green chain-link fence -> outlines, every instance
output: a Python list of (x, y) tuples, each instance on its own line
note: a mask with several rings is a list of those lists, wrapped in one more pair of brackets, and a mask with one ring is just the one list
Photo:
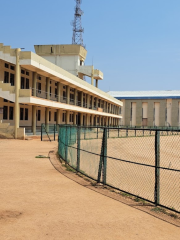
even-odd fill
[(124, 128), (88, 127), (82, 127), (66, 125), (59, 125), (59, 148), (58, 146), (59, 155), (71, 166), (78, 171), (97, 181), (139, 197), (154, 203), (158, 205), (166, 207), (179, 213), (180, 211), (180, 130), (145, 129), (131, 128), (132, 129)]
[(41, 141), (54, 141), (58, 139), (58, 137), (59, 125), (53, 124), (41, 124)]

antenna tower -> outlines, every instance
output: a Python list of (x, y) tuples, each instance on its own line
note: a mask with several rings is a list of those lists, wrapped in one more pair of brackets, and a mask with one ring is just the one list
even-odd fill
[(75, 0), (76, 2), (75, 12), (74, 16), (74, 20), (72, 24), (73, 26), (73, 31), (72, 44), (76, 44), (80, 45), (84, 47), (83, 43), (83, 39), (82, 34), (84, 31), (83, 27), (82, 29), (81, 16), (83, 15), (83, 11), (81, 10), (81, 6), (80, 6), (82, 2), (82, 0)]

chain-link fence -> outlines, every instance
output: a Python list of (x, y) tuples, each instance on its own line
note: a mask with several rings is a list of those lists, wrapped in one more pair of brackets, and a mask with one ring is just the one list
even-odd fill
[(53, 124), (41, 124), (41, 141), (54, 141), (58, 139), (59, 125)]
[(138, 129), (96, 127), (83, 127), (64, 125), (59, 125), (59, 154), (71, 167), (97, 181), (139, 197), (154, 203), (168, 208), (175, 211), (180, 212), (180, 130), (164, 129), (166, 130), (152, 129)]

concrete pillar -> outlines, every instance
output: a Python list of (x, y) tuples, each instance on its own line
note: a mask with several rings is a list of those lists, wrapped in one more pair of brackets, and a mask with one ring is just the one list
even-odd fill
[(91, 85), (95, 86), (94, 85), (94, 66), (92, 66), (91, 81)]
[(81, 92), (81, 107), (83, 107), (83, 92)]
[(60, 109), (58, 109), (57, 112), (57, 119), (56, 123), (59, 124), (61, 123), (61, 117), (60, 112), (61, 114)]
[(32, 127), (33, 135), (36, 135), (36, 107), (34, 104), (32, 107)]
[(106, 126), (108, 126), (108, 122), (109, 118), (107, 116), (106, 118)]
[(16, 58), (15, 75), (15, 116), (14, 114), (15, 118), (15, 124), (14, 128), (15, 126), (14, 132), (15, 130), (15, 139), (17, 139), (17, 133), (19, 126), (20, 116), (20, 112), (19, 97), (20, 81), (20, 66), (19, 61), (20, 53), (21, 49), (17, 48), (19, 49), (16, 49)]
[(89, 114), (86, 114), (86, 126), (89, 126)]
[(46, 79), (46, 89), (47, 95), (47, 99), (50, 99), (50, 79), (48, 76)]
[(77, 124), (76, 121), (76, 112), (74, 112), (73, 117), (73, 124), (76, 125)]
[(102, 125), (105, 126), (105, 120), (103, 116), (103, 121)]
[(66, 103), (69, 104), (70, 104), (70, 87), (68, 85), (66, 88), (66, 97), (67, 95)]
[(95, 119), (95, 126), (97, 126), (97, 118), (98, 116), (96, 114)]
[(66, 124), (69, 124), (70, 112), (71, 111), (66, 111)]
[(109, 105), (109, 113), (111, 113), (112, 109), (112, 105), (110, 103)]
[(58, 102), (62, 101), (61, 100), (61, 85), (59, 81), (57, 84), (57, 90), (58, 98)]
[(94, 96), (92, 96), (92, 109), (94, 109)]
[(45, 123), (46, 125), (49, 124), (49, 108), (46, 108), (45, 115)]
[(32, 95), (35, 96), (36, 96), (36, 93), (37, 89), (36, 91), (37, 87), (36, 89), (37, 83), (37, 73), (35, 72), (33, 72), (33, 82), (32, 89), (33, 87)]
[(98, 98), (96, 96), (96, 108), (98, 108)]
[(74, 103), (76, 107), (77, 104), (77, 89), (75, 89), (74, 94)]
[(96, 88), (98, 88), (98, 79), (96, 79)]
[(91, 95), (87, 94), (87, 106), (88, 110), (90, 106), (90, 96)]
[(83, 113), (80, 113), (80, 125), (83, 126)]

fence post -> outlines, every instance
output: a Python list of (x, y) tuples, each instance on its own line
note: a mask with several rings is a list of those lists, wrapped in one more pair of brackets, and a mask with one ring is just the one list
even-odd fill
[(65, 161), (67, 164), (68, 152), (68, 128), (66, 125), (65, 129), (66, 127), (65, 141)]
[(43, 129), (42, 126), (44, 124), (41, 124), (41, 142), (43, 137), (42, 134), (43, 136), (42, 129)]
[(80, 133), (81, 129), (78, 125), (77, 128), (77, 170), (79, 173), (80, 169)]
[(156, 206), (159, 205), (160, 199), (159, 200), (160, 188), (160, 133), (161, 132), (157, 131), (155, 133), (155, 197), (154, 201), (155, 199), (155, 204)]
[(98, 138), (98, 126), (97, 128), (97, 140)]
[(103, 141), (103, 167), (104, 165), (103, 170), (103, 184), (106, 184), (107, 167), (107, 128), (104, 128)]
[(119, 137), (119, 126), (118, 128), (118, 139)]

